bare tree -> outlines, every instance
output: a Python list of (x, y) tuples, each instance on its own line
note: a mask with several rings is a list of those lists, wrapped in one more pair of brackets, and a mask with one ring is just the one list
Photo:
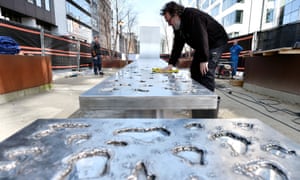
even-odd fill
[(121, 45), (123, 45), (126, 56), (126, 60), (128, 60), (128, 56), (130, 49), (133, 45), (134, 38), (133, 34), (133, 29), (135, 26), (137, 22), (137, 14), (134, 10), (133, 6), (132, 6), (125, 0), (112, 0), (114, 15), (113, 22), (114, 20), (114, 27), (113, 27), (115, 31), (113, 37), (113, 51), (117, 51), (118, 46), (117, 46), (119, 41), (120, 43), (121, 31), (127, 32), (126, 33), (127, 37), (126, 41), (124, 37), (125, 43)]
[(124, 21), (124, 20), (126, 17), (126, 0), (112, 0), (112, 4), (114, 13), (113, 22), (114, 26), (113, 28), (115, 31), (112, 37), (114, 43), (113, 44), (113, 51), (116, 52), (117, 50), (117, 46), (118, 40), (120, 36), (120, 26)]
[(134, 38), (133, 31), (132, 31), (137, 22), (137, 13), (133, 11), (133, 10), (131, 7), (129, 10), (128, 8), (126, 15), (127, 13), (127, 31), (128, 37), (126, 45), (126, 60), (128, 64), (128, 55), (130, 51), (131, 48), (132, 50), (132, 46), (134, 43), (133, 44)]
[(101, 22), (102, 20), (101, 24), (103, 28), (101, 28), (101, 31), (103, 35), (104, 33), (106, 43), (106, 47), (108, 51), (108, 56), (111, 57), (112, 57), (111, 51), (110, 51), (112, 47), (111, 46), (111, 30), (112, 26), (111, 21), (112, 21), (111, 5), (110, 6), (109, 1), (100, 1), (101, 5), (99, 6), (100, 8), (100, 12)]

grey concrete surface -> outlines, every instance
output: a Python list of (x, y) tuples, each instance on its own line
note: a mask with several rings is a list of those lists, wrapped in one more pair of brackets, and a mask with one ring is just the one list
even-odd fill
[(75, 112), (79, 107), (79, 95), (83, 92), (87, 90), (100, 82), (104, 79), (115, 73), (116, 70), (112, 69), (105, 69), (105, 76), (95, 76), (92, 71), (92, 70), (88, 69), (81, 72), (76, 72), (68, 70), (60, 71), (53, 71), (53, 82), (52, 89), (48, 91), (36, 94), (33, 94), (19, 98), (13, 101), (2, 104), (0, 104), (0, 142), (24, 127), (36, 120), (40, 118), (67, 118)]
[(235, 86), (230, 85), (229, 80), (217, 80), (217, 85), (216, 92), (221, 98), (220, 108), (218, 116), (221, 118), (255, 118), (260, 120), (298, 143), (300, 143), (300, 104), (292, 104), (270, 96), (263, 95), (253, 92), (248, 91), (241, 87)]
[[(0, 105), (0, 141), (2, 141), (34, 121), (38, 119), (63, 118), (83, 118), (106, 117), (117, 118), (124, 115), (124, 112), (112, 112), (108, 111), (104, 112), (84, 113), (79, 110), (79, 95), (99, 83), (106, 78), (115, 73), (118, 69), (104, 69), (105, 76), (94, 76), (92, 70), (88, 69), (78, 73), (68, 71), (54, 72), (52, 89), (46, 92), (26, 96)], [(218, 118), (222, 119), (243, 118), (251, 118), (258, 119), (276, 130), (283, 135), (300, 144), (300, 117), (292, 113), (300, 113), (300, 105), (287, 103), (274, 98), (261, 95), (244, 90), (243, 88), (230, 85), (229, 80), (217, 79), (217, 86), (216, 93), (221, 97)], [(182, 111), (169, 111), (170, 117), (177, 118), (191, 118), (191, 112), (184, 110)], [(151, 113), (145, 112), (150, 114), (149, 117), (151, 117)]]

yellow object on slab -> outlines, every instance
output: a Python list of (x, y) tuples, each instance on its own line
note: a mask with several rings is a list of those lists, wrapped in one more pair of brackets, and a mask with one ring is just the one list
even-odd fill
[(152, 68), (152, 72), (157, 73), (177, 73), (180, 71), (178, 69), (166, 70), (165, 70), (161, 68)]

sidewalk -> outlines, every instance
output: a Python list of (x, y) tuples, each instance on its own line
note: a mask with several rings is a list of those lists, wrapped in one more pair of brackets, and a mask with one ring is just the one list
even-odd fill
[[(2, 141), (24, 127), (36, 120), (41, 118), (45, 118), (49, 119), (54, 118), (68, 118), (73, 115), (79, 108), (79, 95), (115, 73), (118, 69), (104, 69), (105, 74), (103, 77), (94, 75), (92, 70), (88, 69), (80, 73), (68, 71), (55, 71), (53, 74), (53, 87), (50, 91), (25, 97), (11, 102), (0, 105), (0, 115), (1, 119), (0, 124), (0, 141)], [(243, 88), (230, 85), (229, 80), (217, 79), (217, 85), (216, 92), (221, 98), (219, 112), (219, 119), (244, 118), (250, 118), (259, 119), (291, 139), (300, 144), (299, 135), (300, 137), (300, 116), (297, 116), (291, 112), (296, 112), (300, 113), (300, 106), (282, 102), (272, 98), (245, 91)]]
[(217, 85), (216, 92), (221, 98), (220, 108), (218, 116), (223, 119), (232, 118), (251, 118), (258, 119), (265, 123), (296, 142), (300, 144), (300, 104), (293, 104), (289, 103), (270, 97), (252, 92), (247, 91), (241, 87), (235, 86), (230, 85), (229, 80), (223, 80), (217, 79)]
[(49, 91), (37, 94), (26, 96), (10, 102), (4, 104), (0, 104), (0, 142), (24, 127), (36, 120), (40, 118), (67, 118), (76, 111), (79, 107), (79, 95), (113, 74), (115, 73), (116, 69), (104, 69), (105, 75), (103, 76), (95, 76), (91, 69), (86, 69), (88, 70), (79, 73), (74, 71), (68, 70), (61, 70), (53, 72), (53, 88)]

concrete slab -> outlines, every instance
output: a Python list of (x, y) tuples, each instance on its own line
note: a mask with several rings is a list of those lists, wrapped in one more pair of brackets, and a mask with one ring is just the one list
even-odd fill
[[(53, 87), (51, 91), (38, 94), (31, 95), (0, 105), (0, 142), (37, 119), (44, 118), (91, 118), (95, 117), (95, 113), (99, 113), (96, 115), (106, 118), (109, 113), (112, 118), (119, 118), (125, 115), (123, 112), (110, 111), (106, 112), (93, 112), (89, 114), (85, 114), (79, 110), (79, 95), (86, 91), (105, 79), (115, 74), (118, 70), (114, 69), (104, 69), (105, 74), (104, 77), (94, 76), (92, 70), (88, 70), (82, 75), (74, 77), (65, 77), (65, 73), (55, 75), (56, 78), (53, 83)], [(274, 98), (247, 91), (240, 87), (234, 87), (229, 84), (229, 80), (217, 79), (217, 86), (216, 92), (221, 98), (218, 117), (220, 120), (225, 119), (243, 118), (258, 119), (275, 129), (296, 142), (300, 144), (300, 122), (300, 117), (289, 113), (289, 111), (300, 112), (300, 105), (287, 103)], [(168, 114), (174, 118), (191, 118), (191, 112), (187, 111), (169, 111)], [(267, 104), (274, 106), (278, 110), (267, 108)], [(151, 112), (145, 112), (151, 117)], [(130, 112), (126, 114), (130, 118)]]
[(167, 62), (157, 59), (140, 59), (140, 60), (132, 63), (118, 72), (113, 76), (103, 81), (94, 87), (79, 96), (81, 111), (110, 110), (143, 110), (141, 111), (155, 110), (158, 118), (163, 118), (166, 110), (191, 110), (199, 112), (196, 117), (201, 118), (205, 117), (210, 118), (217, 118), (218, 100), (218, 96), (197, 82), (191, 79), (188, 70), (182, 69), (176, 73), (155, 73), (151, 71), (153, 67), (162, 68), (167, 66)]

